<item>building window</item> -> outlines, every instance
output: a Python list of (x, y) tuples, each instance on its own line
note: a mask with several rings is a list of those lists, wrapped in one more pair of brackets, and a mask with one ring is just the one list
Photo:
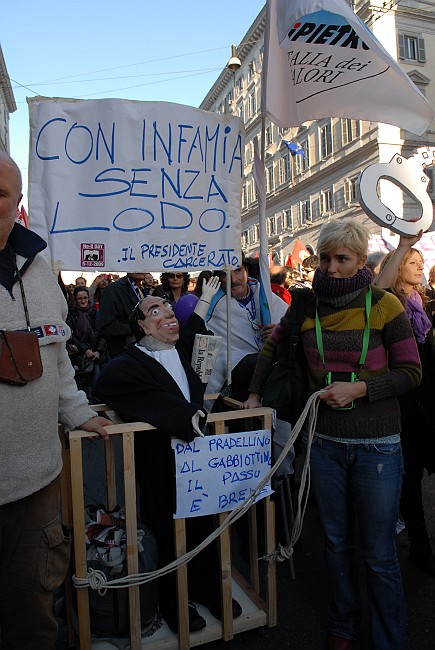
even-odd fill
[(301, 174), (309, 169), (309, 144), (308, 139), (298, 142), (302, 147), (304, 151), (305, 156), (299, 155), (295, 155), (294, 160), (295, 174)]
[(300, 202), (300, 224), (303, 225), (308, 222), (311, 222), (311, 206), (310, 199), (303, 201)]
[(400, 33), (398, 35), (399, 59), (413, 61), (422, 63), (426, 63), (425, 46), (424, 39), (416, 35)]
[(255, 63), (253, 59), (249, 64), (248, 67), (248, 82), (252, 80), (254, 78), (256, 70), (255, 69)]
[(238, 106), (237, 111), (238, 115), (242, 120), (244, 123), (245, 119), (245, 115), (244, 104), (242, 101)]
[(344, 190), (345, 199), (345, 203), (348, 205), (356, 201), (357, 199), (357, 176), (345, 179)]
[(284, 231), (290, 231), (290, 233), (293, 229), (293, 221), (291, 208), (283, 211), (282, 220), (282, 227)]
[(244, 84), (244, 78), (242, 74), (241, 76), (237, 78), (235, 86), (236, 86), (237, 94), (239, 94), (239, 95), (243, 92)]
[(244, 230), (242, 233), (241, 240), (241, 244), (243, 248), (246, 248), (249, 244), (249, 230)]
[(242, 208), (247, 208), (248, 206), (248, 188), (246, 180), (243, 185), (242, 194)]
[(252, 140), (248, 142), (247, 142), (245, 146), (245, 159), (247, 163), (251, 163), (253, 161), (254, 157), (254, 141)]
[(274, 190), (274, 178), (273, 165), (272, 165), (268, 167), (266, 167), (266, 192), (268, 193)]
[(271, 236), (276, 234), (276, 228), (275, 217), (271, 217), (267, 219), (267, 232), (268, 236)]
[(254, 91), (250, 93), (248, 100), (248, 117), (250, 118), (256, 115), (257, 109), (256, 95), (255, 90)]
[(334, 197), (333, 188), (329, 188), (322, 191), (320, 197), (321, 195), (321, 211), (322, 215), (333, 212), (334, 208)]
[(248, 187), (248, 203), (250, 204), (256, 201), (256, 190), (255, 183), (253, 179), (249, 179), (247, 183)]
[(253, 229), (253, 243), (255, 243), (259, 241), (259, 224), (254, 224)]
[(283, 184), (291, 180), (291, 167), (290, 154), (285, 154), (279, 161), (279, 176), (280, 184)]
[(265, 146), (267, 147), (273, 144), (273, 132), (272, 125), (268, 125), (265, 130)]
[(332, 154), (332, 130), (331, 123), (330, 121), (319, 129), (320, 137), (320, 152), (322, 161), (328, 157), (328, 156)]
[(343, 146), (344, 146), (356, 139), (360, 138), (361, 132), (361, 124), (359, 120), (345, 119), (341, 119), (342, 142)]

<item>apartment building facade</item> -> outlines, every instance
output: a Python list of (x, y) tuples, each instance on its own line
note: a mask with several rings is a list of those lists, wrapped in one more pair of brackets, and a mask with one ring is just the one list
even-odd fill
[[(357, 185), (360, 172), (369, 164), (390, 161), (396, 152), (409, 157), (417, 147), (435, 146), (435, 123), (420, 137), (400, 128), (380, 123), (330, 117), (282, 130), (268, 120), (265, 133), (266, 211), (269, 253), (277, 261), (284, 264), (297, 238), (316, 249), (319, 229), (325, 220), (350, 216), (359, 217), (373, 232), (372, 249), (379, 249), (380, 236), (394, 244), (396, 237), (386, 228), (381, 228), (365, 215), (357, 199)], [(260, 104), (265, 12), (263, 8), (236, 49), (242, 66), (236, 72), (224, 69), (199, 107), (209, 111), (237, 113), (244, 121), (246, 134), (243, 189), (242, 194), (242, 248), (246, 255), (256, 255), (259, 250), (259, 231), (258, 204), (253, 173), (254, 139), (260, 137), (261, 127)], [(431, 4), (414, 0), (386, 3), (356, 1), (353, 7), (425, 96), (435, 107), (435, 90), (432, 78), (435, 74), (435, 10)], [(386, 180), (381, 180), (378, 189), (379, 199), (399, 216), (419, 213), (419, 206), (396, 186)], [(291, 153), (285, 141), (300, 145), (305, 155)], [(429, 192), (434, 202), (435, 198), (434, 183), (430, 183)], [(426, 172), (432, 178), (432, 168)]]
[(10, 114), (16, 111), (17, 107), (15, 101), (13, 92), (1, 47), (0, 45), (0, 151), (10, 153), (9, 122)]

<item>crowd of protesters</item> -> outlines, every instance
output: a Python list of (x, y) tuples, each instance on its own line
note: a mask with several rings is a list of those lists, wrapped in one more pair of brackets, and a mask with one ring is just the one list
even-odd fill
[[(397, 520), (403, 518), (410, 543), (409, 560), (417, 569), (435, 578), (435, 562), (423, 510), (422, 477), (435, 471), (435, 429), (433, 413), (435, 382), (434, 323), (435, 305), (435, 266), (423, 286), (424, 259), (417, 246), (422, 234), (401, 238), (395, 252), (368, 255), (369, 231), (355, 219), (331, 220), (320, 229), (317, 251), (305, 259), (299, 268), (274, 265), (270, 270), (272, 324), (265, 319), (260, 298), (261, 283), (257, 259), (243, 258), (241, 266), (229, 273), (205, 271), (195, 278), (182, 271), (161, 273), (159, 282), (148, 269), (121, 277), (108, 273), (96, 275), (89, 287), (83, 275), (66, 287), (60, 276), (49, 288), (55, 296), (51, 328), (58, 333), (50, 342), (62, 348), (55, 368), (69, 396), (61, 418), (71, 427), (79, 425), (105, 439), (108, 421), (97, 417), (88, 405), (98, 400), (98, 387), (108, 403), (129, 403), (127, 418), (134, 420), (155, 412), (155, 425), (169, 436), (178, 417), (187, 422), (186, 441), (204, 433), (207, 405), (203, 403), (204, 386), (192, 374), (188, 357), (179, 356), (180, 322), (186, 321), (186, 331), (222, 336), (223, 345), (211, 378), (211, 386), (238, 399), (244, 408), (258, 407), (271, 368), (283, 348), (279, 345), (288, 335), (292, 296), (300, 288), (308, 289), (301, 334), (306, 361), (308, 395), (320, 390), (317, 427), (310, 445), (305, 433), (302, 449), (310, 449), (313, 487), (324, 535), (331, 600), (325, 640), (329, 650), (351, 650), (357, 641), (363, 607), (356, 575), (355, 537), (357, 529), (366, 570), (371, 650), (401, 650), (405, 643), (405, 602), (395, 542)], [(33, 238), (31, 259), (16, 270), (24, 255), (21, 241), (32, 235), (13, 225), (12, 215), (21, 196), (19, 173), (13, 161), (2, 154), (0, 164), (4, 209), (0, 216), (0, 236), (0, 289), (6, 312), (18, 309), (10, 297), (23, 295), (21, 320), (28, 317), (24, 291), (32, 297), (32, 277), (41, 272), (47, 287), (48, 270), (39, 262), (42, 240)], [(4, 622), (11, 608), (0, 588), (0, 646), (15, 648), (14, 634), (23, 648), (54, 650), (55, 624), (48, 610), (53, 589), (47, 590), (47, 597), (32, 599), (30, 589), (21, 618), (28, 621), (19, 635), (15, 613), (9, 625)], [(35, 491), (45, 508), (50, 490), (50, 513), (57, 499), (60, 462), (56, 454), (56, 466), (35, 482)], [(11, 474), (8, 480), (15, 486), (14, 499), (6, 495), (0, 508), (1, 529), (11, 525), (10, 513), (30, 496)], [(226, 378), (226, 291), (232, 313), (232, 385)], [(208, 581), (204, 572), (200, 600), (219, 618), (220, 598), (206, 590)], [(165, 535), (169, 539), (173, 481), (168, 477)], [(169, 428), (165, 424), (165, 409), (155, 406), (170, 398), (177, 404)], [(191, 632), (206, 625), (192, 604), (188, 607)], [(288, 438), (291, 425), (277, 418), (275, 436)], [(50, 379), (49, 365), (52, 361), (48, 344), (42, 355), (45, 381)], [(171, 630), (178, 630), (174, 600), (166, 613)], [(156, 469), (138, 446), (138, 468)], [(21, 389), (8, 386), (11, 404)], [(66, 566), (65, 557), (54, 584), (58, 585)], [(241, 615), (241, 606), (233, 600), (233, 617)], [(35, 633), (37, 616), (43, 631)], [(30, 319), (37, 307), (32, 298)], [(31, 386), (31, 391), (39, 386), (40, 376)], [(23, 594), (16, 585), (8, 591)], [(140, 405), (132, 395), (140, 392)], [(68, 305), (61, 299), (60, 286)], [(6, 330), (10, 321), (1, 320)], [(160, 512), (155, 512), (158, 529)], [(145, 372), (148, 383), (141, 384)]]

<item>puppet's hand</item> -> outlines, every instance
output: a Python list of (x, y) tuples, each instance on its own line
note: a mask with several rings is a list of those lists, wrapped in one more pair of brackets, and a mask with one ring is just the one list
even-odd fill
[(213, 276), (208, 280), (204, 279), (203, 281), (201, 297), (204, 301), (210, 303), (214, 295), (216, 294), (220, 287), (220, 281), (217, 276)]
[(220, 287), (220, 279), (216, 276), (212, 276), (208, 281), (204, 279), (203, 281), (202, 292), (201, 296), (198, 301), (194, 311), (199, 317), (205, 320), (211, 301), (213, 297), (218, 291)]
[(198, 410), (192, 417), (191, 421), (192, 423), (192, 428), (196, 436), (200, 437), (204, 437), (204, 435), (201, 430), (200, 427), (200, 421), (201, 419), (206, 417), (204, 412), (202, 410)]

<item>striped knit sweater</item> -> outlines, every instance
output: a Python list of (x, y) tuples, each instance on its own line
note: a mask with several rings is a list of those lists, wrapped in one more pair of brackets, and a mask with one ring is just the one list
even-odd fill
[[(401, 430), (399, 405), (396, 396), (415, 388), (421, 382), (421, 369), (418, 351), (408, 319), (399, 300), (391, 294), (372, 285), (372, 307), (370, 317), (370, 340), (365, 364), (358, 377), (367, 383), (367, 396), (358, 400), (354, 409), (341, 411), (329, 408), (324, 402), (320, 403), (316, 430), (323, 435), (337, 438), (362, 439), (381, 438), (396, 434)], [(353, 301), (344, 307), (337, 307), (324, 303), (319, 303), (319, 313), (322, 330), (326, 371), (323, 367), (316, 342), (315, 327), (315, 299), (312, 293), (307, 302), (305, 318), (301, 330), (302, 342), (308, 365), (308, 375), (310, 394), (324, 387), (324, 377), (327, 371), (346, 372), (356, 371), (362, 347), (365, 322), (365, 289)], [(262, 349), (250, 387), (250, 392), (262, 394), (265, 382), (275, 358), (277, 344), (288, 335), (288, 319), (284, 316)]]

